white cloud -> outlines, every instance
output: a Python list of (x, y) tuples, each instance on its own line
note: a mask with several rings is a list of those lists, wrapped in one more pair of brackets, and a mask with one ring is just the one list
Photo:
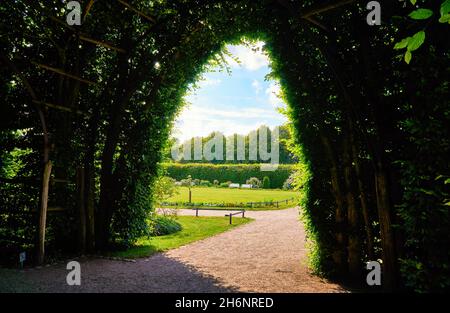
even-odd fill
[(235, 133), (241, 134), (245, 134), (257, 128), (262, 124), (274, 126), (282, 124), (285, 118), (281, 116), (272, 109), (252, 108), (247, 108), (230, 110), (214, 109), (206, 107), (194, 106), (187, 107), (182, 111), (175, 124), (174, 136), (183, 141), (196, 136), (205, 136), (214, 131), (219, 131), (228, 136)]
[(183, 110), (179, 118), (179, 119), (202, 120), (213, 118), (238, 118), (242, 119), (257, 118), (268, 118), (272, 117), (276, 113), (272, 110), (259, 108), (245, 108), (241, 109), (227, 110), (215, 109), (197, 106), (195, 106), (190, 108), (188, 107)]
[(207, 77), (198, 82), (199, 89), (200, 88), (208, 86), (215, 86), (219, 85), (222, 81), (219, 79), (214, 79)]
[(262, 87), (260, 82), (259, 81), (255, 79), (254, 81), (253, 79), (252, 86), (254, 89), (256, 94), (258, 94), (262, 91)]
[(229, 57), (226, 58), (227, 62), (233, 67), (238, 67), (240, 66), (248, 70), (253, 71), (257, 70), (261, 68), (269, 65), (269, 57), (262, 52), (263, 42), (258, 42), (247, 47), (243, 45), (234, 46), (230, 45), (227, 47), (234, 57), (237, 57), (241, 63), (239, 64), (231, 58)]

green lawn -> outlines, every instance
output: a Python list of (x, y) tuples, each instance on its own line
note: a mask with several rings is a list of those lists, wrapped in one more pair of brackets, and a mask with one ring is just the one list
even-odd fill
[[(192, 187), (192, 202), (197, 203), (235, 203), (238, 208), (240, 203), (257, 202), (265, 202), (285, 200), (293, 198), (298, 199), (299, 195), (298, 192), (275, 189), (242, 189), (226, 188), (204, 187)], [(178, 187), (178, 193), (165, 201), (170, 202), (176, 202), (181, 203), (189, 201), (188, 187)], [(284, 208), (293, 206), (294, 202), (291, 201), (287, 204), (280, 204), (278, 208)], [(255, 210), (274, 209), (277, 207), (266, 207), (264, 208), (253, 208)], [(251, 208), (245, 208), (250, 210)]]
[(184, 216), (178, 216), (177, 221), (182, 225), (183, 229), (179, 232), (168, 235), (147, 238), (147, 237), (140, 238), (134, 247), (124, 251), (118, 251), (111, 253), (111, 256), (126, 258), (133, 258), (146, 257), (157, 252), (160, 252), (175, 248), (199, 240), (215, 235), (251, 221), (253, 220), (248, 218), (233, 217), (233, 224), (229, 225), (229, 217), (206, 217)]

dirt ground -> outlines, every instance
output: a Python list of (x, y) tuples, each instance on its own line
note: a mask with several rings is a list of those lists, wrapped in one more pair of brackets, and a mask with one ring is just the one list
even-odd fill
[[(254, 218), (253, 222), (243, 225), (221, 234), (163, 253), (159, 253), (152, 256), (131, 261), (122, 261), (99, 258), (77, 258), (81, 265), (81, 286), (69, 286), (66, 282), (67, 269), (65, 263), (23, 270), (0, 269), (0, 292), (175, 292), (347, 292), (344, 288), (312, 275), (306, 265), (306, 253), (304, 229), (298, 219), (298, 212), (296, 208), (276, 211), (246, 211), (246, 216)], [(201, 211), (199, 215), (225, 215), (224, 211), (219, 212)], [(187, 216), (193, 214), (193, 210), (184, 210), (179, 213)]]

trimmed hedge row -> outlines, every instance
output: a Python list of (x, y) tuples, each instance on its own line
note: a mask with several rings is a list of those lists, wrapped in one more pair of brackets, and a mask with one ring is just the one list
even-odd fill
[(269, 179), (271, 188), (282, 188), (283, 184), (294, 170), (294, 166), (284, 164), (278, 166), (277, 170), (273, 171), (261, 171), (259, 164), (215, 164), (193, 163), (186, 164), (174, 163), (163, 163), (162, 166), (166, 170), (167, 176), (171, 177), (179, 181), (186, 178), (189, 174), (194, 179), (207, 180), (211, 182), (217, 179), (220, 183), (230, 181), (234, 183), (245, 184), (247, 179), (252, 177), (256, 177), (262, 181), (266, 175)]

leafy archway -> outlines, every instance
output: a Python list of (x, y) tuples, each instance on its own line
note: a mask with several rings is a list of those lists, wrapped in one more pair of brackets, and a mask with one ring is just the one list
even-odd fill
[[(272, 75), (280, 79), (292, 122), (298, 153), (310, 174), (301, 184), (306, 196), (301, 204), (309, 234), (316, 244), (311, 260), (316, 271), (343, 277), (361, 278), (365, 261), (380, 257), (383, 261), (384, 285), (389, 288), (397, 286), (400, 258), (404, 284), (427, 290), (448, 286), (448, 233), (448, 210), (443, 203), (449, 193), (443, 181), (448, 173), (445, 125), (448, 121), (448, 104), (442, 102), (448, 95), (448, 86), (433, 83), (435, 77), (444, 77), (448, 60), (448, 43), (436, 24), (430, 23), (429, 46), (417, 55), (429, 54), (427, 60), (407, 68), (398, 59), (390, 44), (403, 35), (399, 29), (406, 22), (392, 20), (392, 16), (405, 16), (407, 10), (395, 3), (383, 3), (383, 15), (388, 22), (377, 28), (367, 25), (365, 3), (345, 0), (326, 3), (319, 1), (241, 1), (159, 1), (84, 1), (82, 26), (67, 26), (62, 5), (28, 3), (2, 4), (1, 10), (4, 20), (1, 59), (2, 63), (1, 80), (6, 103), (2, 145), (14, 147), (23, 141), (32, 148), (21, 174), (27, 178), (41, 176), (43, 158), (48, 174), (49, 158), (54, 164), (53, 176), (73, 179), (79, 167), (78, 181), (82, 187), (75, 191), (72, 185), (54, 185), (50, 190), (50, 200), (69, 209), (68, 218), (49, 220), (50, 230), (56, 241), (71, 242), (78, 236), (80, 250), (106, 249), (112, 240), (130, 244), (146, 230), (145, 220), (152, 198), (151, 186), (158, 171), (160, 152), (167, 140), (171, 123), (180, 107), (186, 87), (199, 75), (210, 58), (218, 55), (225, 43), (235, 42), (244, 36), (265, 40), (272, 62)], [(22, 203), (19, 208), (35, 207), (40, 197), (41, 221), (45, 214), (46, 182), (31, 189), (16, 186), (14, 175), (7, 177), (3, 195), (19, 189)], [(441, 148), (431, 159), (424, 151), (419, 160), (404, 155), (424, 143), (419, 138), (427, 138), (427, 149)], [(22, 215), (19, 223), (29, 233), (35, 232), (34, 223)], [(433, 104), (430, 120), (423, 122), (422, 117), (429, 113), (420, 106), (421, 101)], [(18, 199), (10, 196), (5, 206), (14, 207)], [(64, 226), (73, 223), (75, 217), (82, 221), (80, 227)], [(426, 212), (425, 224), (416, 212)], [(82, 204), (75, 201), (75, 194), (82, 194)], [(435, 125), (433, 130), (424, 131), (421, 126)], [(428, 233), (427, 239), (422, 238), (417, 228)], [(414, 204), (414, 196), (422, 200)], [(432, 212), (429, 206), (440, 207)], [(434, 68), (433, 75), (425, 69)], [(400, 226), (394, 232), (393, 223)]]

